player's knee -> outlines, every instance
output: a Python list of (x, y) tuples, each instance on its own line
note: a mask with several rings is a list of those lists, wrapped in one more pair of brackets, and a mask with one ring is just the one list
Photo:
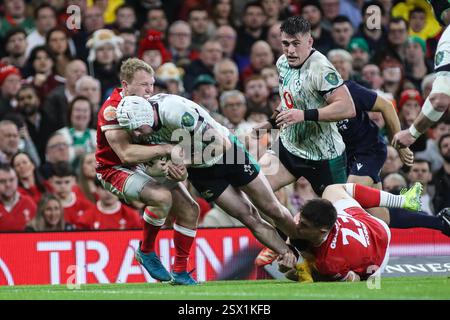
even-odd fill
[(141, 200), (145, 205), (160, 209), (161, 210), (168, 213), (172, 205), (172, 197), (170, 191), (160, 188), (157, 189), (153, 187), (149, 188), (150, 187), (145, 187), (141, 192), (140, 196)]

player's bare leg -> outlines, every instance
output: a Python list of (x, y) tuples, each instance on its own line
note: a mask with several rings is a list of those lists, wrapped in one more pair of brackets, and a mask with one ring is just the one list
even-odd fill
[(279, 236), (277, 232), (272, 226), (262, 219), (257, 210), (250, 201), (246, 199), (244, 194), (240, 190), (236, 189), (230, 185), (215, 201), (217, 205), (230, 215), (242, 222), (245, 226), (249, 228), (254, 235), (263, 245), (268, 247), (279, 254), (284, 254), (290, 251), (284, 240)]
[(148, 182), (141, 191), (139, 201), (143, 202), (146, 206), (144, 213), (143, 241), (140, 244), (135, 256), (138, 262), (142, 264), (152, 277), (161, 281), (170, 281), (172, 278), (169, 272), (165, 269), (155, 251), (155, 241), (161, 227), (164, 223), (167, 216), (172, 205), (172, 197), (170, 191), (156, 183)]
[[(297, 180), (284, 166), (278, 158), (277, 156), (267, 151), (261, 158), (259, 162), (261, 169), (270, 185), (271, 189), (274, 191), (280, 190), (279, 189), (294, 182)], [(275, 172), (272, 171), (275, 170)]]
[(173, 204), (169, 214), (175, 216), (174, 231), (175, 258), (172, 270), (173, 284), (195, 285), (197, 283), (190, 275), (187, 271), (187, 265), (190, 251), (196, 235), (199, 214), (200, 210), (198, 205), (189, 193), (185, 186), (180, 182), (172, 191), (172, 196)]

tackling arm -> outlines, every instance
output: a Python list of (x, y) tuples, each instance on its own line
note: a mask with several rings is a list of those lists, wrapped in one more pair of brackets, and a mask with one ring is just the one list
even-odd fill
[(108, 130), (105, 132), (105, 136), (108, 142), (113, 150), (117, 155), (123, 164), (134, 164), (146, 162), (156, 157), (161, 157), (169, 155), (171, 153), (173, 146), (169, 144), (164, 145), (148, 146), (133, 144), (130, 143), (130, 136), (126, 131), (121, 129), (115, 130)]

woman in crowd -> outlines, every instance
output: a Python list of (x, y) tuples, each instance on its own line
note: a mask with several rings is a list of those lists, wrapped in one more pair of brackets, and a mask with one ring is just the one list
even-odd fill
[(42, 197), (38, 205), (36, 216), (30, 221), (25, 230), (31, 232), (56, 231), (70, 231), (74, 229), (72, 225), (66, 223), (64, 219), (64, 212), (61, 204), (59, 200), (52, 194), (46, 194), (42, 196)]
[(64, 77), (65, 67), (66, 69), (66, 64), (72, 60), (72, 56), (70, 50), (69, 44), (68, 37), (64, 29), (60, 28), (53, 28), (47, 33), (46, 38), (46, 43), (49, 49), (55, 57), (56, 61), (55, 70), (56, 74)]
[(37, 169), (35, 164), (31, 158), (28, 153), (19, 151), (16, 155), (14, 155), (11, 161), (11, 164), (16, 172), (18, 177), (19, 183), (19, 187), (18, 189), (21, 194), (30, 196), (34, 200), (37, 205), (40, 200), (42, 195), (47, 191), (44, 180), (40, 175)]
[(91, 152), (86, 154), (85, 154), (80, 157), (80, 171), (78, 177), (78, 184), (81, 190), (85, 197), (91, 201), (92, 203), (96, 203), (98, 200), (97, 186), (95, 185), (96, 173), (95, 166), (96, 168), (95, 152)]

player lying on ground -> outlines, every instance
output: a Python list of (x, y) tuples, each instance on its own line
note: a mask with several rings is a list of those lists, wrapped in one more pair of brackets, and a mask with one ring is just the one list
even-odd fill
[[(328, 186), (325, 190), (321, 199), (314, 199), (307, 202), (296, 217), (297, 229), (297, 235), (288, 240), (297, 248), (312, 267), (315, 280), (330, 281), (353, 281), (364, 280), (381, 274), (388, 261), (389, 255), (389, 245), (391, 236), (389, 228), (385, 222), (371, 215), (364, 209), (378, 207), (402, 208), (413, 211), (420, 210), (420, 195), (423, 187), (418, 183), (401, 195), (395, 195), (376, 189), (357, 184), (348, 183)], [(297, 280), (295, 276), (303, 276), (296, 270), (288, 270), (288, 278)]]
[(295, 234), (295, 225), (292, 215), (277, 199), (271, 189), (264, 175), (260, 174), (258, 165), (239, 142), (236, 137), (230, 134), (229, 130), (218, 123), (199, 105), (178, 95), (159, 94), (147, 99), (136, 97), (124, 97), (118, 107), (117, 112), (117, 118), (120, 126), (128, 132), (134, 143), (151, 145), (172, 144), (179, 143), (184, 146), (188, 171), (188, 178), (206, 200), (213, 201), (226, 212), (239, 220), (248, 227), (259, 241), (279, 254), (284, 255), (295, 256), (273, 227), (260, 217), (258, 210), (269, 216), (282, 231), (288, 235)]

